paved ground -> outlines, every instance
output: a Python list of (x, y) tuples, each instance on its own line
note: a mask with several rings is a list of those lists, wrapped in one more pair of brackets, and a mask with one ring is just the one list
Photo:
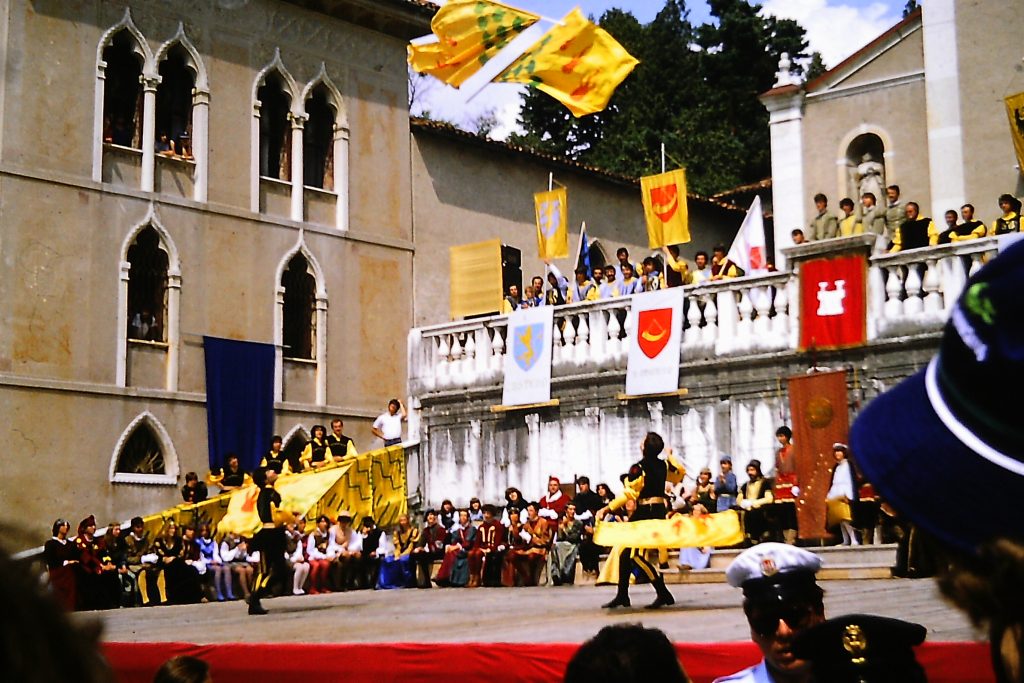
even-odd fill
[[(641, 608), (655, 597), (650, 586), (633, 587), (633, 609), (610, 613), (599, 608), (614, 595), (614, 588), (588, 586), (503, 589), (445, 589), (348, 592), (327, 595), (278, 598), (264, 602), (272, 615), (248, 618), (244, 602), (130, 609), (81, 615), (85, 619), (103, 619), (105, 640), (115, 642), (148, 641), (181, 641), (203, 644), (231, 642), (583, 642), (606, 624), (637, 622), (662, 629), (676, 642), (723, 642), (747, 640), (750, 636), (740, 605), (740, 591), (723, 584), (671, 586), (678, 603), (673, 608), (652, 612)], [(943, 602), (930, 580), (889, 580), (825, 581), (826, 609), (830, 616), (854, 612), (882, 614), (922, 623), (928, 628), (930, 641), (981, 640), (961, 614)]]

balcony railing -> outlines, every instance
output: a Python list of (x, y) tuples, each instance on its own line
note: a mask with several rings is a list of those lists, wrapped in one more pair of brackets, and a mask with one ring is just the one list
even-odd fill
[[(714, 282), (685, 287), (684, 324), (680, 355), (681, 364), (797, 350), (799, 343), (799, 257), (818, 256), (843, 248), (855, 248), (866, 244), (864, 237), (852, 237), (795, 248), (790, 255), (795, 270)], [(870, 257), (867, 284), (867, 341), (938, 333), (969, 277), (997, 252), (999, 238), (985, 238), (967, 242)], [(495, 316), (412, 329), (408, 339), (410, 391), (414, 397), (473, 389), (492, 389), (502, 385), (508, 316)], [(553, 378), (624, 371), (628, 352), (628, 337), (633, 325), (630, 297), (558, 306), (554, 313)]]

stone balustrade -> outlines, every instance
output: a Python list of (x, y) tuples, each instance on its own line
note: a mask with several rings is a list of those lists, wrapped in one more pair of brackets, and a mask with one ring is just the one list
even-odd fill
[[(798, 351), (799, 342), (799, 270), (801, 261), (839, 249), (870, 248), (870, 236), (857, 236), (807, 245), (787, 250), (787, 260), (795, 270), (685, 286), (684, 325), (680, 364)], [(938, 332), (969, 277), (997, 252), (997, 238), (984, 239), (870, 257), (867, 278), (867, 342)], [(502, 386), (508, 316), (498, 315), (413, 329), (408, 338), (410, 393), (416, 398), (475, 390), (494, 390)], [(629, 334), (633, 325), (631, 296), (556, 307), (551, 377), (556, 384), (559, 379), (625, 371)]]

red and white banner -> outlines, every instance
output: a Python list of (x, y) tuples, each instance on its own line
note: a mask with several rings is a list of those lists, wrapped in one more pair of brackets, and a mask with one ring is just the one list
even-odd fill
[(632, 301), (633, 328), (631, 334), (626, 379), (626, 394), (636, 395), (673, 392), (678, 390), (683, 303), (683, 288), (677, 287), (634, 295)]
[(864, 344), (866, 340), (866, 283), (867, 263), (865, 255), (851, 255), (832, 258), (823, 258), (806, 261), (800, 267), (801, 314), (801, 350), (845, 348)]
[(760, 197), (756, 195), (735, 238), (726, 257), (749, 275), (767, 273), (767, 255), (762, 206)]

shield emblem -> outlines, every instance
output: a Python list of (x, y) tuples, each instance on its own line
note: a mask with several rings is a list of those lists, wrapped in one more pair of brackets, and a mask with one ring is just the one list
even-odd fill
[(652, 209), (655, 214), (661, 221), (666, 222), (670, 221), (675, 214), (678, 208), (678, 191), (677, 186), (674, 182), (673, 184), (659, 187), (651, 188), (650, 192)]
[(528, 371), (535, 365), (541, 354), (542, 344), (544, 340), (544, 323), (539, 323), (516, 326), (513, 331), (513, 354), (516, 364), (524, 371)]
[(670, 338), (673, 312), (673, 308), (664, 308), (640, 311), (638, 318), (638, 340), (641, 351), (650, 359), (656, 358), (666, 346)]

